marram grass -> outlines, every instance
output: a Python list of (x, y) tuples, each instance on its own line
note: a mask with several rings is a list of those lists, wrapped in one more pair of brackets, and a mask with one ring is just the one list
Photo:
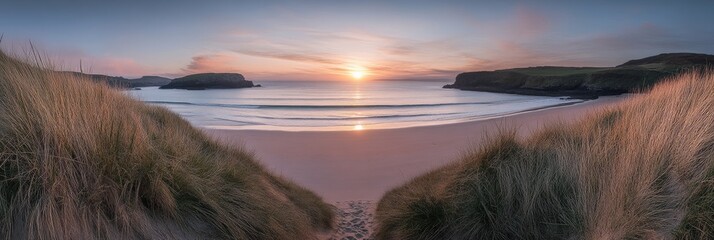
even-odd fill
[(48, 70), (18, 61), (0, 52), (0, 238), (15, 239), (211, 239), (312, 239), (315, 232), (332, 227), (333, 211), (318, 196), (286, 180), (268, 173), (245, 151), (220, 145), (176, 115), (163, 108), (140, 103), (105, 85), (94, 83), (90, 80)]
[(519, 139), (512, 130), (490, 138), (482, 145), (463, 155), (461, 160), (420, 177), (387, 193), (379, 203), (376, 216), (379, 226), (377, 236), (381, 239), (714, 239), (714, 72), (705, 71), (682, 74), (660, 84), (650, 91), (631, 98), (615, 106), (592, 113), (573, 124), (552, 123), (526, 139)]

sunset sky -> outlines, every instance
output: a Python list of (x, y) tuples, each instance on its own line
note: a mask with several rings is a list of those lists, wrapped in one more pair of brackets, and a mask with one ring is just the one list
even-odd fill
[(29, 0), (7, 2), (0, 0), (0, 33), (4, 34), (2, 48), (12, 50), (27, 48), (29, 40), (68, 69), (76, 70), (80, 59), (90, 72), (131, 77), (146, 75), (160, 75), (172, 77), (201, 72), (238, 72), (253, 80), (347, 80), (354, 71), (364, 72), (365, 79), (452, 79), (458, 72), (542, 65), (592, 66), (614, 66), (627, 60), (667, 52), (683, 52), (714, 53), (714, 29), (711, 25), (714, 1), (689, 2), (673, 1), (623, 1), (587, 4), (562, 1), (546, 1), (539, 3), (472, 1), (301, 1), (256, 1), (252, 3), (229, 1), (70, 1), (64, 3)]

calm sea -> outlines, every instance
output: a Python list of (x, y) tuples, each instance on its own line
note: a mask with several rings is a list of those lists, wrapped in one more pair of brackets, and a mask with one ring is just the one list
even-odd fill
[(444, 124), (490, 118), (541, 108), (573, 103), (581, 100), (562, 100), (556, 97), (542, 97), (454, 90), (441, 88), (446, 82), (410, 81), (323, 82), (311, 81), (261, 81), (262, 88), (193, 91), (185, 90), (161, 90), (156, 87), (144, 88), (138, 91), (130, 91), (129, 94), (145, 102), (163, 106), (179, 114), (193, 124), (201, 127), (225, 129), (246, 129), (304, 131), (351, 130), (381, 129)]

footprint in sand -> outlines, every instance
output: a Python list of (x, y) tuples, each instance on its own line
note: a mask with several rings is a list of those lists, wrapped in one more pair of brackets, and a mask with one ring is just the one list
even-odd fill
[(372, 235), (374, 228), (374, 217), (375, 203), (371, 201), (346, 201), (344, 202), (338, 202), (335, 204), (337, 216), (337, 222), (335, 231), (329, 239), (332, 240), (353, 240), (374, 239)]

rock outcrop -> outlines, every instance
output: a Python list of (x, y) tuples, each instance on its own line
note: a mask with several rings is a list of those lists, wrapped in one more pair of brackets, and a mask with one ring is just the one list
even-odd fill
[(184, 89), (193, 90), (216, 89), (246, 88), (254, 87), (253, 81), (247, 81), (241, 74), (233, 73), (202, 73), (200, 74), (194, 74), (172, 80), (169, 84), (160, 87), (160, 89)]
[(129, 79), (128, 83), (129, 83), (131, 87), (145, 87), (158, 86), (162, 86), (168, 84), (172, 81), (172, 79), (158, 76), (143, 76), (143, 77), (136, 79)]

